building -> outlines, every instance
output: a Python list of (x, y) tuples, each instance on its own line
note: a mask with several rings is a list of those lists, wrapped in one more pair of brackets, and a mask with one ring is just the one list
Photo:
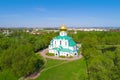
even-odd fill
[(55, 56), (77, 56), (78, 54), (78, 49), (77, 45), (73, 39), (71, 38), (73, 37), (68, 36), (67, 33), (67, 29), (65, 25), (63, 25), (60, 27), (60, 31), (59, 36), (56, 37), (51, 40), (49, 47), (49, 53), (54, 53)]

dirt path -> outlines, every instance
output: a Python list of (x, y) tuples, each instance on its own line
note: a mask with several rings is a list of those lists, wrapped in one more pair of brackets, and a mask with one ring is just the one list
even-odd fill
[(45, 62), (44, 66), (45, 64), (46, 66), (47, 60), (46, 58), (54, 59), (61, 60), (66, 60), (66, 61), (56, 65), (51, 66), (47, 68), (43, 69), (40, 71), (34, 73), (24, 79), (25, 80), (31, 80), (29, 79), (34, 80), (36, 79), (36, 78), (40, 76), (40, 74), (44, 71), (46, 71), (50, 69), (61, 65), (72, 61), (74, 60), (78, 60), (78, 59), (82, 58), (82, 55), (77, 56), (72, 58), (62, 58), (55, 56), (49, 56), (45, 54), (48, 53), (48, 48), (43, 50), (42, 50), (37, 54), (39, 54), (44, 58)]
[(54, 65), (42, 70), (41, 72), (47, 71), (48, 70), (52, 68), (58, 67), (59, 66), (70, 62), (71, 61), (66, 61), (64, 62), (63, 62), (59, 64)]
[(59, 64), (54, 65), (47, 68), (43, 69), (39, 72), (37, 72), (33, 74), (30, 76), (29, 76), (23, 80), (34, 80), (39, 77), (41, 73), (48, 70), (59, 66), (70, 62), (72, 61), (66, 61), (64, 62), (63, 62)]

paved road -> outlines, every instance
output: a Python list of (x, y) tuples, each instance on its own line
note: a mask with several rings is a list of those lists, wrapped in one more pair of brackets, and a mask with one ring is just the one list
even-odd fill
[(40, 54), (44, 59), (47, 58), (60, 60), (76, 60), (82, 58), (82, 55), (76, 56), (72, 58), (62, 58), (55, 56), (49, 56), (45, 54), (48, 53), (48, 49), (49, 48), (45, 49), (41, 51), (40, 50)]

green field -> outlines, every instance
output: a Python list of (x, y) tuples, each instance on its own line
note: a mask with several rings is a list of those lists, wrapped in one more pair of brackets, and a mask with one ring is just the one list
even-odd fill
[(40, 76), (35, 80), (87, 80), (86, 65), (84, 59), (82, 58), (83, 59), (72, 61), (65, 61), (57, 60), (47, 59), (47, 62), (45, 67), (40, 74)]

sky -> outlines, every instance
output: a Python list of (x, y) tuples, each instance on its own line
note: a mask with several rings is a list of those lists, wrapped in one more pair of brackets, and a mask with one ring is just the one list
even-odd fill
[(120, 27), (120, 0), (0, 0), (0, 27), (58, 27), (62, 24), (65, 24), (66, 26), (73, 27)]

